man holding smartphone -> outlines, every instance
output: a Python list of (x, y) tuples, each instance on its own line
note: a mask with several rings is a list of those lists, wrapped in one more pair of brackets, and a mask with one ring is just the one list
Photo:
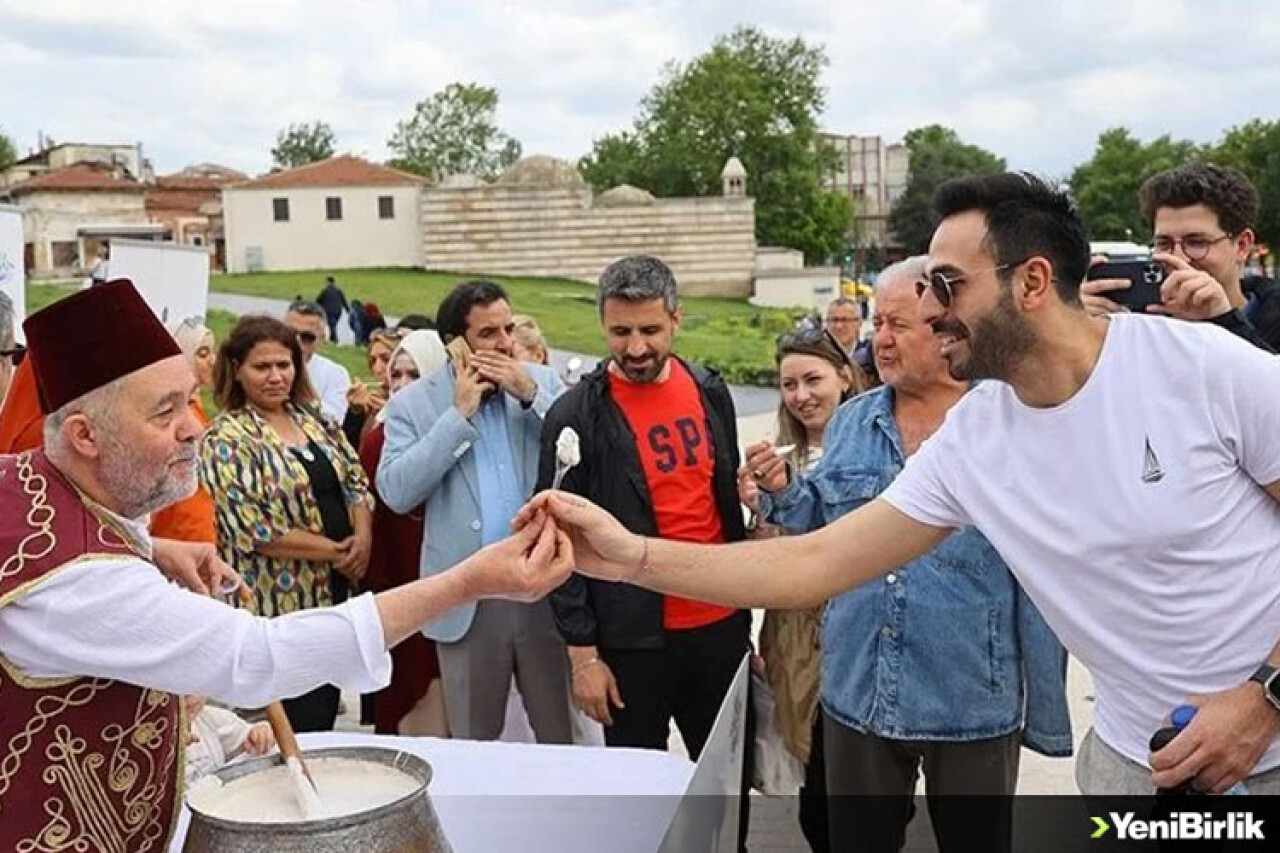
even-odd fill
[[(1198, 162), (1162, 172), (1145, 181), (1138, 195), (1144, 214), (1153, 225), (1152, 260), (1162, 266), (1166, 274), (1160, 288), (1161, 302), (1143, 307), (1146, 312), (1166, 315), (1185, 320), (1213, 322), (1262, 348), (1274, 351), (1280, 349), (1280, 329), (1263, 337), (1249, 319), (1256, 306), (1245, 297), (1241, 285), (1242, 269), (1254, 246), (1255, 237), (1251, 227), (1259, 212), (1259, 195), (1247, 177), (1233, 168)], [(1083, 283), (1080, 295), (1088, 312), (1097, 315), (1131, 310), (1121, 305), (1115, 293), (1131, 287), (1129, 279), (1099, 278)]]

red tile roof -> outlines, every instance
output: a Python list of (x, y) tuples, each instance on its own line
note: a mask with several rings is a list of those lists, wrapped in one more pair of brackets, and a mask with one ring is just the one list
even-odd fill
[(165, 176), (157, 176), (154, 186), (148, 187), (145, 199), (147, 213), (163, 211), (186, 213), (190, 215), (200, 215), (200, 208), (205, 204), (221, 202), (221, 188), (232, 181), (210, 177), (176, 174)]
[(424, 179), (419, 176), (370, 162), (351, 155), (341, 155), (326, 160), (289, 170), (272, 173), (256, 179), (229, 185), (235, 189), (277, 189), (311, 187), (383, 186), (410, 186), (423, 183)]
[(52, 191), (57, 192), (64, 191), (73, 192), (96, 191), (125, 192), (145, 192), (146, 186), (132, 179), (116, 178), (108, 167), (90, 163), (81, 163), (38, 175), (11, 187), (6, 191), (10, 194), (18, 195), (30, 192)]

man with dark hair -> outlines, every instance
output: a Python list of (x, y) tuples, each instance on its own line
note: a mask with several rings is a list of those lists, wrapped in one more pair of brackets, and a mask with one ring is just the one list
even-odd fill
[[(972, 524), (991, 542), (1068, 650), (1092, 672), (1096, 692), (1095, 729), (1085, 738), (1076, 767), (1077, 783), (1086, 794), (1140, 794), (1185, 783), (1218, 793), (1242, 780), (1252, 793), (1280, 793), (1280, 508), (1280, 360), (1209, 324), (1116, 314), (1099, 320), (1080, 306), (1077, 292), (1090, 260), (1082, 221), (1065, 194), (1029, 175), (1002, 174), (949, 181), (935, 196), (941, 222), (933, 237), (920, 306), (956, 379), (985, 379), (964, 396), (882, 495), (817, 533), (718, 548), (704, 548), (636, 535), (582, 498), (557, 492), (538, 498), (527, 512), (548, 506), (574, 535), (579, 573), (735, 606), (804, 607), (876, 578), (932, 549), (954, 530)], [(786, 481), (785, 464), (766, 443), (748, 449), (748, 464), (764, 490), (778, 490)], [(1196, 705), (1194, 719), (1165, 748), (1151, 754), (1147, 743), (1175, 706)]]
[[(1251, 297), (1242, 288), (1242, 272), (1256, 242), (1252, 227), (1258, 216), (1260, 198), (1250, 180), (1236, 169), (1197, 161), (1153, 175), (1141, 187), (1139, 197), (1143, 213), (1152, 226), (1153, 259), (1163, 265), (1169, 274), (1163, 289), (1163, 304), (1151, 310), (1185, 320), (1212, 322), (1273, 351), (1280, 351), (1280, 305), (1273, 304), (1280, 292)], [(1086, 309), (1096, 314), (1125, 310), (1105, 295), (1128, 285), (1124, 280), (1104, 279), (1086, 283), (1082, 289)], [(1263, 317), (1268, 321), (1266, 330), (1258, 326)]]
[[(520, 362), (514, 356), (512, 311), (505, 290), (490, 281), (467, 281), (454, 288), (438, 306), (437, 328), (452, 354), (450, 367), (415, 382), (391, 398), (385, 410), (386, 443), (375, 480), (382, 499), (394, 512), (405, 513), (425, 505), (426, 529), (421, 556), (421, 573), (426, 578), (509, 534), (510, 523), (535, 485), (544, 416), (564, 387), (553, 370)], [(501, 735), (512, 676), (516, 681), (534, 732), (540, 743), (571, 743), (567, 658), (546, 599), (531, 604), (491, 600), (454, 609), (428, 624), (423, 633), (437, 643), (450, 731), (459, 738), (494, 741)]]
[(296, 299), (287, 309), (284, 321), (298, 336), (306, 364), (306, 368), (313, 387), (319, 398), (319, 405), (323, 413), (339, 424), (343, 423), (348, 410), (351, 381), (349, 372), (338, 363), (322, 355), (318, 351), (324, 332), (323, 325), (324, 311), (317, 303)]
[[(735, 413), (727, 387), (716, 373), (673, 356), (673, 345), (681, 317), (675, 278), (664, 262), (650, 256), (631, 256), (612, 263), (601, 275), (596, 299), (610, 356), (552, 406), (542, 438), (539, 489), (550, 487), (556, 469), (557, 439), (562, 429), (573, 428), (581, 439), (581, 462), (567, 474), (562, 487), (601, 503), (637, 533), (685, 541), (715, 543), (743, 539), (744, 527), (735, 484), (739, 461)], [(570, 648), (574, 701), (587, 714), (604, 725), (607, 744), (665, 750), (673, 717), (692, 756), (697, 759), (749, 641), (750, 618), (746, 611), (648, 592), (629, 586), (573, 577), (550, 597), (559, 626)]]
[(322, 307), (328, 326), (330, 341), (336, 343), (338, 340), (338, 323), (344, 310), (350, 310), (345, 294), (338, 286), (333, 276), (327, 276), (325, 284), (314, 302)]

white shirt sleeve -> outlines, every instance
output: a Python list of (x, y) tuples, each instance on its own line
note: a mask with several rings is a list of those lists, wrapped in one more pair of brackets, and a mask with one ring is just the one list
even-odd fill
[(1266, 486), (1280, 479), (1280, 357), (1266, 352), (1221, 329), (1211, 328), (1207, 330), (1204, 364), (1211, 414), (1221, 437), (1234, 453), (1245, 473), (1259, 485)]
[(958, 452), (955, 448), (948, 449), (950, 433), (956, 432), (949, 419), (909, 457), (903, 470), (880, 497), (915, 521), (940, 528), (957, 528), (972, 524), (950, 485), (953, 473), (946, 462), (957, 457), (948, 455)]
[(314, 355), (308, 364), (308, 372), (316, 391), (320, 398), (320, 407), (323, 412), (331, 417), (341, 426), (348, 409), (348, 394), (350, 387), (350, 374), (339, 364), (319, 355)]
[(268, 620), (169, 584), (153, 565), (136, 558), (90, 560), (59, 572), (16, 601), (0, 608), (0, 650), (26, 675), (33, 678), (104, 677), (171, 693), (207, 695), (233, 707), (261, 707), (276, 699), (296, 697), (328, 682), (360, 694), (383, 688), (390, 681), (391, 663), (373, 596), (367, 593), (336, 607), (307, 610)]

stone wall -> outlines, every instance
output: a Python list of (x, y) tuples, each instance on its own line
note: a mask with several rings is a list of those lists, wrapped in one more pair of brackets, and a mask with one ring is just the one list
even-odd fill
[(441, 186), (424, 190), (422, 200), (425, 268), (471, 273), (564, 277), (594, 283), (605, 265), (622, 256), (644, 253), (657, 255), (672, 267), (684, 295), (750, 296), (755, 252), (753, 199), (720, 197), (643, 200), (600, 204), (589, 188), (569, 186), (512, 186), (499, 184), (464, 187)]
[[(87, 253), (80, 236), (80, 229), (85, 226), (141, 226), (149, 223), (142, 192), (36, 192), (21, 196), (16, 203), (23, 213), (24, 240), (30, 245), (31, 266), (27, 271), (29, 276), (37, 278), (74, 276), (82, 273), (95, 259)], [(74, 252), (74, 260), (68, 256), (67, 252)]]

